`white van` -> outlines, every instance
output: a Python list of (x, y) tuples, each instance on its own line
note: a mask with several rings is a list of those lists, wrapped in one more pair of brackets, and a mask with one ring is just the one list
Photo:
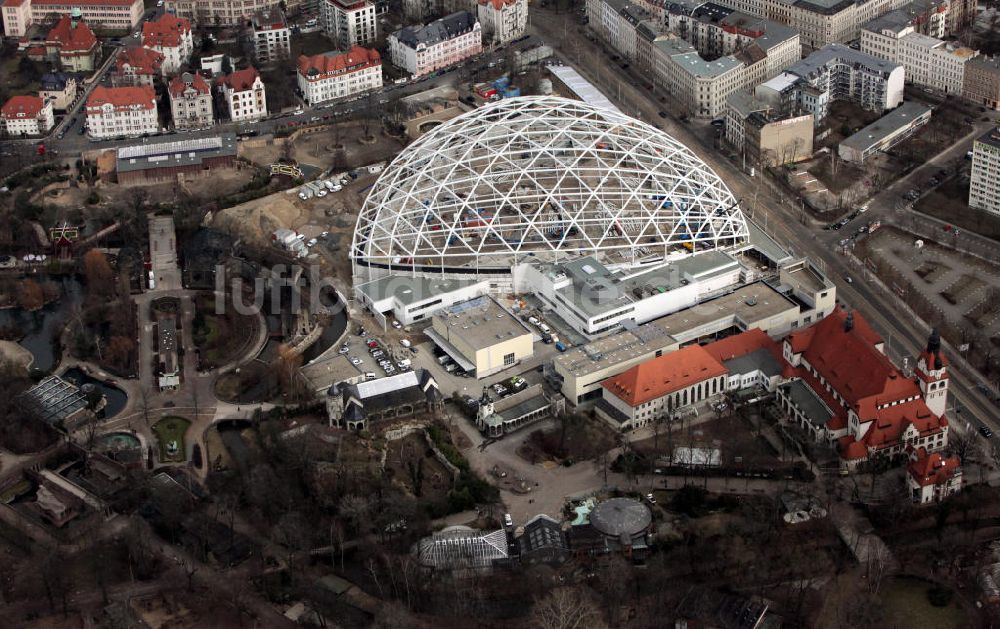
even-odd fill
[(368, 381), (376, 379), (378, 377), (376, 373), (372, 372), (366, 372), (363, 374), (365, 382), (366, 381)]
[(542, 332), (546, 333), (550, 333), (552, 331), (551, 330), (548, 325), (544, 323), (540, 323), (538, 327)]

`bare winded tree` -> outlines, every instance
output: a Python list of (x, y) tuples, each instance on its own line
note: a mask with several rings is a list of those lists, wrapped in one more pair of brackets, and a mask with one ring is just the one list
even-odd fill
[(607, 626), (602, 617), (600, 611), (587, 591), (579, 587), (567, 587), (555, 588), (533, 605), (531, 615), (531, 624), (540, 629), (598, 629)]

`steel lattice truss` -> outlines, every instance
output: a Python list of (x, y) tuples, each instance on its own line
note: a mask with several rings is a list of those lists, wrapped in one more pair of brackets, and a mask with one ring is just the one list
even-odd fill
[(398, 155), (372, 187), (358, 218), (352, 249), (356, 277), (384, 275), (374, 268), (424, 271), (508, 273), (513, 265), (532, 259), (553, 260), (594, 253), (612, 263), (634, 264), (650, 256), (665, 257), (706, 248), (723, 248), (743, 243), (749, 237), (746, 223), (734, 197), (718, 176), (686, 147), (654, 127), (624, 115), (561, 97), (535, 96), (502, 100), (458, 117), (432, 130)]

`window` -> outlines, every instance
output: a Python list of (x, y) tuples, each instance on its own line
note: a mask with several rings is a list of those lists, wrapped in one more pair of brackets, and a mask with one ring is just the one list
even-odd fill
[(513, 365), (515, 362), (515, 353), (509, 353), (504, 355), (503, 362), (505, 367)]

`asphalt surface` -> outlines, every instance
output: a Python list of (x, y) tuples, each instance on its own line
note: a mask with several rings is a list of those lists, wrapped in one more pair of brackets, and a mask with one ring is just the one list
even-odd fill
[[(825, 224), (808, 219), (800, 208), (799, 201), (770, 185), (748, 176), (712, 145), (711, 137), (699, 132), (705, 125), (680, 122), (669, 116), (660, 117), (663, 107), (657, 99), (664, 94), (642, 88), (643, 78), (611, 65), (611, 52), (586, 37), (576, 19), (577, 13), (558, 14), (536, 9), (530, 28), (553, 48), (561, 58), (597, 86), (625, 112), (656, 125), (689, 147), (725, 181), (735, 195), (745, 205), (756, 196), (755, 220), (796, 255), (809, 255), (837, 286), (839, 300), (859, 308), (876, 330), (886, 339), (887, 351), (898, 365), (902, 356), (913, 358), (924, 349), (930, 327), (911, 313), (877, 283), (859, 270), (850, 257), (838, 252), (836, 244), (847, 233), (821, 230)], [(952, 363), (950, 393), (961, 410), (957, 415), (974, 425), (989, 425), (995, 434), (1000, 432), (1000, 409), (982, 395), (975, 387), (983, 377), (965, 363), (955, 350), (945, 345)], [(940, 168), (937, 158), (889, 187), (875, 197), (864, 220), (885, 216), (893, 211), (900, 191), (909, 190), (911, 178), (927, 177)], [(947, 150), (942, 163), (968, 150), (981, 125)], [(954, 424), (957, 413), (949, 413)], [(860, 219), (852, 225), (857, 229)]]

